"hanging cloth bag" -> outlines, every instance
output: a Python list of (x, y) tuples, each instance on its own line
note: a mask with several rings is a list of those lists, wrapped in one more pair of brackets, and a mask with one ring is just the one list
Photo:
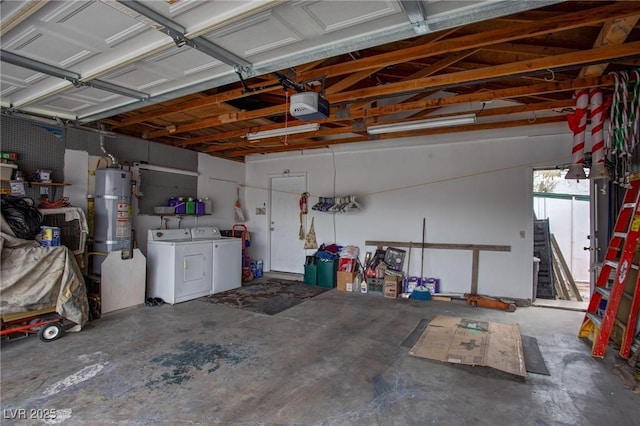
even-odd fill
[(314, 218), (312, 218), (311, 224), (308, 232), (306, 236), (304, 249), (317, 249), (318, 245), (316, 239), (315, 231), (314, 226)]
[(309, 193), (305, 192), (301, 196), (299, 203), (300, 209), (300, 221), (299, 236), (299, 240), (305, 240), (304, 220), (304, 216), (308, 214), (308, 208), (307, 206)]
[(237, 195), (235, 204), (234, 209), (234, 220), (236, 223), (240, 222), (244, 222), (246, 221), (245, 216), (242, 209), (240, 199), (240, 186), (238, 186), (237, 189)]

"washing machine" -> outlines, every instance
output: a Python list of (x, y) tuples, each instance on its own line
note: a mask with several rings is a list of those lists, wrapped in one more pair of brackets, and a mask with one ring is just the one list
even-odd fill
[(213, 247), (211, 241), (192, 241), (190, 229), (159, 229), (148, 231), (147, 252), (147, 297), (157, 297), (163, 299), (166, 303), (175, 304), (211, 294)]
[(209, 241), (212, 247), (212, 269), (211, 294), (214, 294), (241, 287), (242, 283), (242, 238), (225, 237), (221, 236), (220, 230), (216, 227), (198, 227), (191, 230), (192, 241)]

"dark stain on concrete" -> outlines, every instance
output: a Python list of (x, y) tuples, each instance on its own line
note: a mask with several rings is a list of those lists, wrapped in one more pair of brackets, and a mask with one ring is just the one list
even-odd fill
[(372, 378), (373, 385), (374, 391), (374, 398), (377, 398), (382, 395), (388, 393), (392, 390), (391, 386), (385, 381), (381, 374), (378, 374)]
[(148, 382), (146, 386), (152, 388), (159, 384), (181, 384), (193, 378), (194, 371), (200, 371), (207, 367), (207, 373), (211, 373), (219, 369), (223, 364), (232, 365), (237, 365), (245, 361), (248, 356), (245, 350), (240, 347), (226, 346), (189, 341), (184, 341), (177, 345), (178, 353), (164, 353), (152, 359), (151, 361), (169, 369), (169, 371), (163, 372), (160, 377)]
[(202, 326), (205, 327), (215, 327), (217, 323), (214, 321), (207, 320), (203, 320), (202, 322)]

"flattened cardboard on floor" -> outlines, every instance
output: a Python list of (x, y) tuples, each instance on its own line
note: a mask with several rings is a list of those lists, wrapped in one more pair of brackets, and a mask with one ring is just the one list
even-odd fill
[(437, 316), (429, 325), (409, 353), (414, 356), (452, 363), (472, 365), (486, 366), (519, 376), (526, 377), (526, 373), (521, 335), (517, 324), (503, 324), (485, 321), (477, 321), (455, 317)]

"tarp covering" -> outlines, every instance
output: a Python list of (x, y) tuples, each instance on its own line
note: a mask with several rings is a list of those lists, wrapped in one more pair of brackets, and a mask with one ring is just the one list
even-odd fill
[(72, 252), (66, 246), (50, 247), (41, 247), (36, 241), (19, 239), (2, 231), (0, 242), (1, 253), (0, 270), (0, 314), (26, 313), (53, 306), (58, 314), (77, 325), (67, 331), (79, 331), (88, 319), (89, 308), (84, 279)]

